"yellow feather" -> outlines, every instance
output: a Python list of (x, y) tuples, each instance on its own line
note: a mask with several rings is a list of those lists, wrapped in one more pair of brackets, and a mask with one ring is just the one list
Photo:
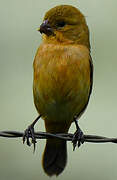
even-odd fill
[(34, 100), (38, 111), (44, 118), (47, 124), (55, 122), (56, 123), (63, 122), (70, 124), (73, 120), (74, 115), (78, 115), (86, 103), (88, 99), (90, 87), (90, 68), (89, 61), (90, 59), (89, 54), (89, 50), (85, 46), (79, 45), (58, 45), (43, 43), (38, 50), (34, 63)]

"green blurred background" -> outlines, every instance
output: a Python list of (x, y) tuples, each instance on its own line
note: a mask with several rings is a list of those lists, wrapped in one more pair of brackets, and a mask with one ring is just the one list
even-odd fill
[[(93, 92), (87, 110), (81, 118), (80, 121), (80, 125), (86, 134), (91, 134), (102, 135), (110, 137), (117, 137), (117, 1), (115, 0), (58, 0), (10, 0), (0, 0), (0, 130), (15, 130), (22, 131), (38, 116), (34, 106), (33, 101), (32, 87), (33, 75), (32, 63), (37, 49), (41, 40), (41, 36), (37, 30), (42, 21), (45, 12), (52, 7), (61, 4), (70, 4), (76, 6), (83, 12), (86, 17), (88, 25), (90, 30), (91, 48), (94, 65), (94, 81)], [(56, 179), (67, 180), (75, 179), (84, 180), (100, 180), (117, 180), (117, 145), (108, 143), (104, 144), (96, 144), (86, 143), (79, 149), (74, 152), (72, 150), (72, 145), (69, 141), (68, 146), (68, 164), (64, 172)], [(38, 141), (36, 152), (37, 153), (33, 154), (33, 147), (30, 148), (22, 144), (22, 139), (10, 139), (0, 138), (0, 180), (27, 180), (50, 179), (44, 173), (41, 164), (42, 153), (45, 145), (45, 140)], [(44, 125), (42, 120), (37, 126), (36, 130), (44, 131)], [(73, 124), (70, 131), (75, 132), (75, 127)]]

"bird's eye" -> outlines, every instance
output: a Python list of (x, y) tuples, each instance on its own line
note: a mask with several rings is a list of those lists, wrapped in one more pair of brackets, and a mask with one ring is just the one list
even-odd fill
[(67, 24), (63, 21), (61, 21), (57, 23), (57, 27), (63, 27)]

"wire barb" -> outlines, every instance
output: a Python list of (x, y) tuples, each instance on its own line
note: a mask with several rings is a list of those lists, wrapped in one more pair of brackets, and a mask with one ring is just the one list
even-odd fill
[[(72, 141), (73, 137), (74, 134), (68, 133), (66, 134), (62, 133), (54, 134), (43, 132), (35, 132), (35, 134), (34, 134), (36, 139), (42, 139), (57, 138), (68, 141)], [(84, 142), (97, 143), (105, 143), (109, 142), (113, 143), (117, 143), (117, 138), (109, 138), (101, 136), (93, 135), (84, 135)], [(24, 133), (23, 132), (13, 131), (0, 131), (0, 136), (3, 137), (10, 138), (14, 138), (23, 137)], [(31, 138), (30, 136), (29, 138)]]

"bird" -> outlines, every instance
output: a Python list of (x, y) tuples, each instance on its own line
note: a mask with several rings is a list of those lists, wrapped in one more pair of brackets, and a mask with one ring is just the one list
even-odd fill
[[(58, 133), (68, 133), (70, 126), (74, 121), (76, 125), (76, 130), (73, 137), (73, 150), (78, 144), (78, 148), (84, 141), (84, 135), (78, 124), (80, 116), (81, 116), (87, 107), (92, 90), (93, 78), (93, 65), (91, 55), (89, 35), (89, 31), (88, 26), (86, 22), (85, 17), (78, 8), (70, 5), (59, 5), (52, 8), (46, 12), (43, 21), (38, 30), (42, 35), (42, 41), (37, 51), (35, 56), (33, 65), (34, 71), (33, 85), (33, 89), (34, 103), (36, 108), (39, 115), (36, 119), (25, 131), (23, 139), (23, 143), (27, 138), (27, 144), (30, 145), (29, 138), (29, 134), (33, 135), (32, 136), (32, 142), (35, 146), (36, 140), (34, 136), (34, 126), (40, 117), (44, 120), (46, 132), (55, 134)], [(45, 172), (48, 176), (58, 175), (62, 173), (66, 166), (67, 162), (67, 148), (66, 141), (56, 138), (51, 139), (47, 139), (45, 149), (43, 154), (42, 163), (43, 168)]]

